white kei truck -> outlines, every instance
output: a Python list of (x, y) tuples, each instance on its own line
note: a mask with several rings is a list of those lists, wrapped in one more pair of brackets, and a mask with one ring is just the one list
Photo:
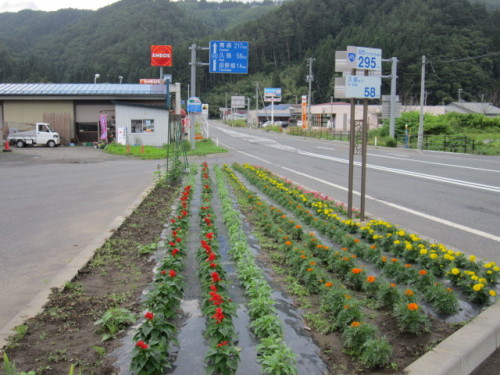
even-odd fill
[(27, 145), (44, 145), (51, 148), (55, 147), (61, 144), (60, 138), (59, 134), (51, 129), (50, 124), (40, 122), (30, 126), (31, 129), (26, 131), (20, 131), (11, 128), (8, 136), (7, 137), (7, 141), (16, 145), (19, 149)]

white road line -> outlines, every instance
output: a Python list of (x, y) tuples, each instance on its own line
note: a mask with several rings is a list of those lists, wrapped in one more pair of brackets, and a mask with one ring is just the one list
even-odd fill
[[(472, 228), (440, 218), (418, 211), (376, 198), (366, 194), (364, 198), (369, 199), (381, 204), (424, 218), (438, 223), (444, 225), (488, 239), (498, 242), (500, 242), (500, 237), (495, 235)], [(227, 145), (223, 145), (225, 146), (247, 156), (281, 168), (288, 171), (333, 187), (345, 191), (349, 190), (343, 186), (297, 171), (266, 160), (256, 156), (236, 149)], [(360, 192), (354, 190), (352, 194), (360, 195)]]
[[(365, 197), (378, 203), (386, 205), (391, 207), (414, 215), (419, 216), (432, 221), (445, 225), (482, 237), (498, 242), (500, 242), (500, 237), (495, 235), (478, 230), (456, 223), (421, 212), (389, 202), (367, 195)], [(347, 191), (348, 189), (342, 186), (328, 182), (328, 181), (293, 170), (285, 167), (280, 167), (293, 173), (312, 179), (322, 183), (336, 188), (342, 190)], [(360, 195), (360, 193), (356, 191), (353, 191), (353, 194)]]
[(435, 165), (445, 166), (457, 168), (468, 169), (487, 172), (500, 173), (500, 170), (490, 169), (481, 168), (458, 165), (443, 163), (425, 161), (391, 156), (374, 154), (370, 153), (369, 156), (386, 158), (402, 160), (418, 163), (430, 164)]
[(333, 150), (335, 150), (335, 148), (331, 147), (332, 148), (328, 147), (323, 147), (319, 146), (316, 148), (320, 149)]

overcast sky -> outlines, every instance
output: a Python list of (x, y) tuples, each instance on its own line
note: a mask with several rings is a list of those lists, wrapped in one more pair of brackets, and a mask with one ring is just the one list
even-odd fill
[(52, 11), (64, 8), (95, 9), (101, 8), (110, 4), (117, 2), (119, 0), (45, 0), (0, 0), (0, 12), (16, 12), (25, 9), (29, 9), (47, 11)]
[[(0, 0), (0, 12), (17, 12), (24, 9), (28, 9), (46, 11), (52, 11), (65, 8), (92, 9), (95, 10), (119, 1), (120, 0)], [(210, 1), (223, 1), (221, 0), (207, 0)], [(243, 2), (248, 0), (239, 0)]]

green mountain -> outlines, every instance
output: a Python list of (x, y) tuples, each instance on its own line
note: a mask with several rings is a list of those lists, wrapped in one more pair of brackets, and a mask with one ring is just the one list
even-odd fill
[[(427, 57), (426, 74), (427, 104), (439, 104), (456, 100), (458, 89), (462, 89), (462, 98), (469, 101), (488, 100), (498, 104), (500, 97), (500, 10), (493, 6), (498, 0), (479, 0), (475, 2), (464, 0), (297, 0), (244, 3), (235, 1), (214, 2), (189, 0), (174, 2), (166, 0), (123, 0), (96, 11), (63, 10), (56, 12), (40, 12), (26, 11), (0, 14), (0, 82), (50, 81), (55, 82), (92, 82), (95, 72), (101, 75), (100, 82), (117, 82), (119, 75), (125, 76), (124, 82), (137, 82), (139, 78), (158, 77), (158, 68), (149, 67), (149, 45), (154, 44), (172, 44), (174, 49), (174, 67), (165, 71), (173, 74), (175, 80), (187, 85), (190, 80), (190, 43), (207, 46), (209, 40), (237, 40), (250, 42), (249, 75), (209, 74), (206, 68), (198, 68), (198, 92), (214, 108), (224, 105), (226, 95), (236, 94), (254, 97), (256, 81), (262, 87), (282, 87), (285, 101), (294, 102), (307, 92), (305, 77), (307, 73), (306, 58), (314, 57), (313, 102), (329, 101), (333, 91), (335, 50), (345, 50), (347, 45), (358, 45), (383, 49), (383, 58), (395, 56), (398, 60), (398, 93), (405, 103), (418, 102), (422, 54)], [(208, 61), (208, 52), (199, 50), (199, 61)], [(383, 79), (383, 94), (388, 93), (389, 81)], [(384, 74), (389, 74), (391, 65), (384, 63)]]

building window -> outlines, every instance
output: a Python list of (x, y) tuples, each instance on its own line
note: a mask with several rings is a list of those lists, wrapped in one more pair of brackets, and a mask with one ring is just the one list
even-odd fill
[(154, 133), (154, 120), (152, 119), (145, 119), (141, 120), (131, 120), (131, 133)]

